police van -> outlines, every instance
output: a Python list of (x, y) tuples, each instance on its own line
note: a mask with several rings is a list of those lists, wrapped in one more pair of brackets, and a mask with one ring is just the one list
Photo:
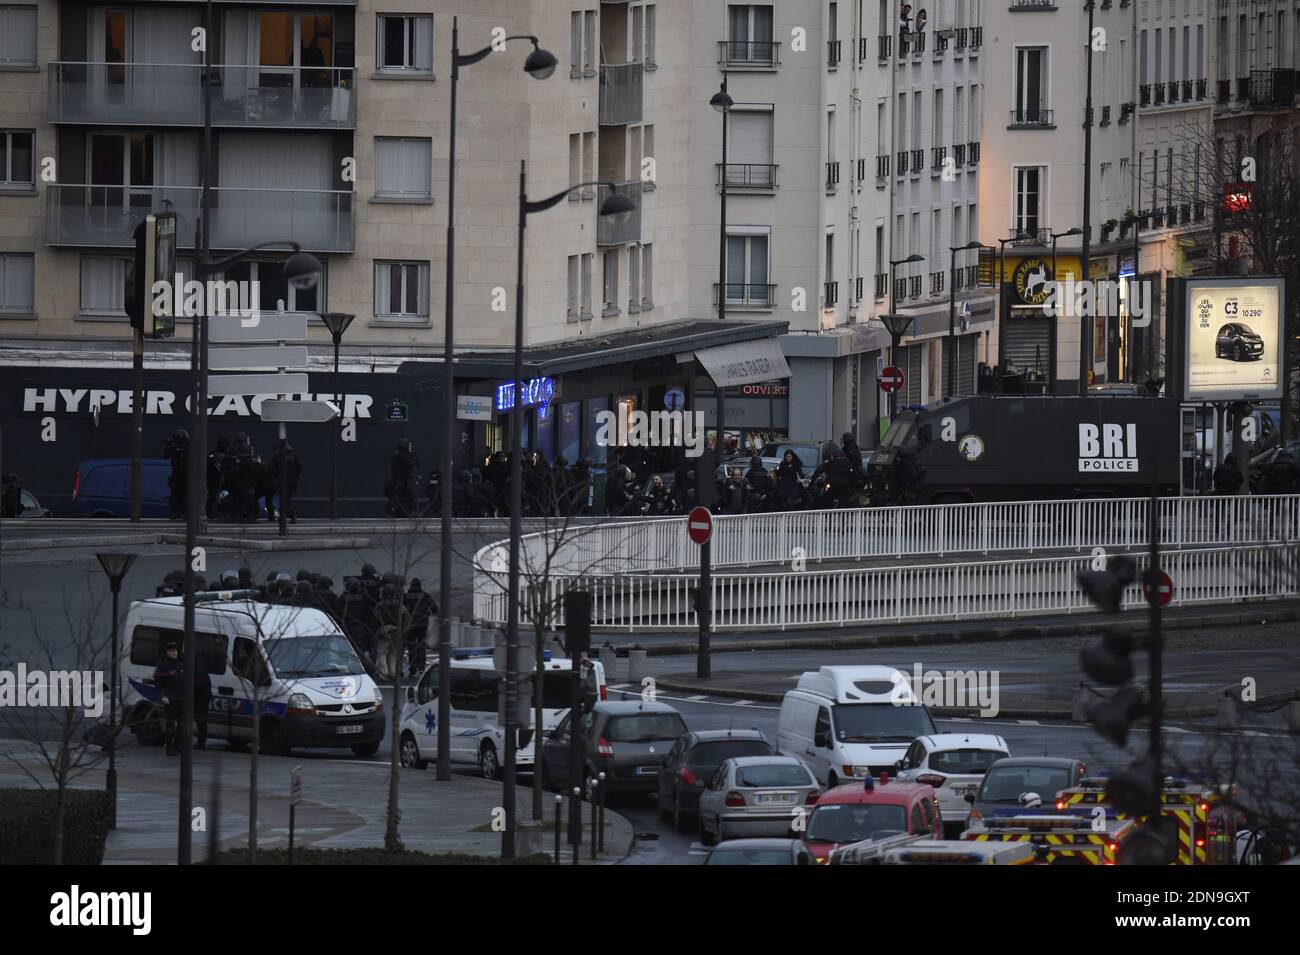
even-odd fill
[[(251, 591), (198, 593), (195, 606), (196, 670), (208, 674), (211, 685), (207, 735), (228, 741), (232, 748), (240, 748), (252, 741), (254, 712), (260, 713), (260, 751), (280, 755), (294, 748), (347, 748), (360, 757), (374, 755), (383, 739), (385, 724), (381, 692), (369, 676), (345, 635), (329, 615), (317, 609), (255, 602)], [(126, 723), (143, 745), (162, 743), (160, 695), (153, 676), (167, 644), (175, 642), (183, 652), (184, 606), (181, 596), (132, 602), (126, 619), (119, 660)]]
[[(451, 661), (450, 710), (450, 761), (476, 765), (485, 778), (500, 778), (505, 753), (504, 708), (504, 675), (488, 649), (456, 650)], [(439, 668), (436, 662), (425, 671), (415, 686), (407, 687), (400, 726), (400, 759), (407, 768), (423, 769), (438, 757), (438, 730)], [(553, 657), (547, 652), (543, 657), (542, 704), (543, 734), (548, 734), (564, 719), (571, 707), (573, 691), (572, 661)], [(584, 658), (580, 665), (581, 680), (579, 693), (584, 709), (608, 696), (604, 670), (601, 662)], [(532, 706), (522, 723), (516, 765), (520, 772), (532, 772), (535, 760)], [(536, 675), (531, 668), (521, 673), (520, 697), (531, 697)]]

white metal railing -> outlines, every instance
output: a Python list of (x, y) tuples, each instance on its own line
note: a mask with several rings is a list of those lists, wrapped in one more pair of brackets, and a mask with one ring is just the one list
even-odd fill
[[(1071, 550), (1081, 552), (1100, 547), (1111, 553), (1142, 549), (1147, 543), (1149, 498), (1128, 498), (889, 507), (848, 510), (804, 511), (715, 517), (712, 544), (714, 604), (718, 608), (720, 589), (752, 575), (716, 573), (725, 568), (777, 565), (799, 559), (809, 562)], [(688, 625), (669, 621), (690, 610), (689, 589), (695, 585), (695, 575), (679, 573), (698, 566), (698, 547), (688, 540), (683, 517), (564, 527), (522, 537), (521, 560), (523, 586), (545, 586), (553, 597), (579, 582), (600, 600), (658, 608), (650, 614), (668, 628)], [(1161, 545), (1167, 552), (1230, 545), (1263, 545), (1300, 540), (1300, 495), (1160, 498)], [(508, 541), (486, 545), (474, 556), (476, 619), (504, 621)], [(820, 574), (865, 574), (864, 581), (887, 569), (862, 568), (813, 573), (756, 575), (769, 582), (742, 585), (754, 596), (766, 594), (782, 580), (823, 581), (788, 585), (792, 601), (809, 597), (796, 588), (826, 585)], [(774, 616), (763, 624), (735, 622), (734, 626), (806, 626), (840, 619), (798, 621)], [(1031, 606), (1014, 600), (994, 614), (1026, 612)], [(905, 619), (888, 613), (879, 619)], [(1048, 563), (1037, 558), (1024, 566)]]
[[(890, 622), (1006, 618), (1094, 611), (1094, 606), (1077, 584), (1077, 573), (1090, 567), (1090, 555), (1009, 560), (816, 570), (793, 573), (725, 573), (713, 575), (711, 626), (716, 630), (764, 630)], [(1294, 544), (1274, 544), (1174, 550), (1162, 555), (1161, 567), (1174, 581), (1173, 607), (1292, 596), (1300, 593)], [(534, 582), (555, 608), (553, 625), (563, 626), (562, 594), (570, 589), (586, 589), (593, 594), (593, 627), (630, 631), (694, 630), (699, 622), (690, 596), (699, 579), (693, 574), (560, 576)], [(505, 591), (476, 593), (476, 616), (497, 623), (505, 619)], [(1130, 608), (1146, 604), (1136, 584), (1125, 591), (1124, 606)], [(1145, 552), (1132, 552), (1141, 570), (1148, 564)]]

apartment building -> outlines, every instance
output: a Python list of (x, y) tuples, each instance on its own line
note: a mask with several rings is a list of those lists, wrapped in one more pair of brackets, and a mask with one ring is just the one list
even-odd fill
[[(689, 299), (694, 315), (718, 305), (721, 176), (727, 181), (725, 314), (773, 316), (790, 325), (780, 342), (792, 372), (787, 393), (756, 388), (727, 397), (727, 427), (782, 432), (799, 439), (819, 439), (853, 431), (864, 446), (873, 446), (887, 413), (876, 380), (888, 357), (889, 336), (876, 319), (894, 306), (916, 319), (896, 361), (907, 366), (906, 404), (942, 395), (948, 355), (950, 247), (976, 239), (978, 133), (980, 49), (978, 0), (948, 0), (935, 8), (927, 28), (903, 34), (897, 0), (803, 0), (723, 4), (696, 1), (690, 114), (691, 200)], [(952, 365), (957, 393), (974, 391), (980, 325), (991, 326), (992, 304), (977, 292), (973, 253), (956, 259), (959, 341)], [(890, 298), (891, 263), (909, 253), (928, 254), (929, 265), (908, 265), (897, 272), (899, 295)], [(708, 106), (724, 75), (734, 105), (723, 119)], [(723, 122), (728, 132), (727, 157), (721, 158)]]

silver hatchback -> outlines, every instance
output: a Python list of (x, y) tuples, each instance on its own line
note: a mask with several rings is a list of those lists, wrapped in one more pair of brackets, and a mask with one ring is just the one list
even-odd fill
[(807, 766), (795, 757), (773, 755), (729, 758), (722, 763), (699, 799), (700, 841), (705, 845), (714, 845), (717, 841), (738, 837), (782, 837), (796, 831), (796, 822), (816, 804), (821, 790)]

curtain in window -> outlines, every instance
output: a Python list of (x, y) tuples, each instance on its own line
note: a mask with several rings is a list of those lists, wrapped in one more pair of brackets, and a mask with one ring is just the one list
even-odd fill
[(407, 198), (431, 198), (431, 157), (430, 140), (419, 139), (376, 138), (376, 195)]

